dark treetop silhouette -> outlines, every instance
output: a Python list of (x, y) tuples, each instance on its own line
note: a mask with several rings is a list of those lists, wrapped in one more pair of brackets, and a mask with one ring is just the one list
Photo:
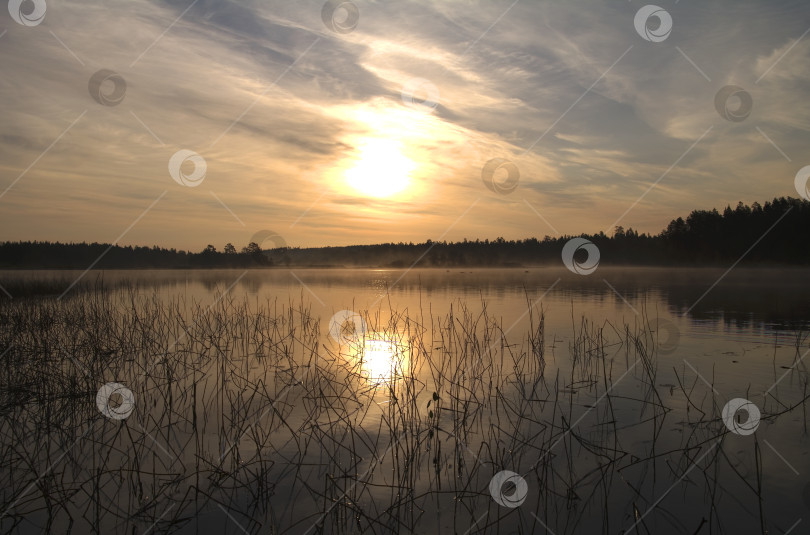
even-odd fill
[[(85, 269), (100, 257), (94, 268), (99, 269), (189, 268), (236, 268), (282, 266), (376, 266), (380, 267), (437, 266), (517, 266), (559, 264), (561, 248), (572, 236), (548, 237), (541, 239), (508, 240), (502, 239), (453, 242), (398, 243), (310, 248), (285, 247), (263, 250), (259, 244), (251, 243), (239, 250), (228, 242), (221, 253), (211, 244), (198, 253), (155, 247), (111, 246), (97, 243), (7, 242), (0, 244), (0, 269)], [(695, 210), (686, 219), (676, 218), (658, 235), (640, 234), (631, 228), (616, 227), (612, 237), (605, 234), (581, 235), (599, 247), (602, 264), (624, 265), (725, 265), (740, 260), (747, 265), (810, 265), (810, 201), (782, 197), (763, 204), (744, 205), (741, 201), (734, 209), (726, 207), (722, 213), (715, 210)]]

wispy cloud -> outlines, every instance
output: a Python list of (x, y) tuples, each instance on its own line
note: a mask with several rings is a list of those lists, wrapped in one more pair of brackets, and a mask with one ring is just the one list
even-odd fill
[[(597, 231), (617, 218), (711, 125), (715, 127), (626, 217), (622, 224), (653, 232), (688, 210), (794, 194), (792, 179), (810, 140), (805, 119), (810, 113), (810, 36), (804, 36), (808, 10), (802, 3), (722, 0), (708, 5), (685, 2), (666, 4), (675, 24), (664, 42), (646, 42), (634, 30), (635, 3), (468, 1), (357, 2), (361, 21), (352, 33), (334, 33), (322, 23), (320, 1), (134, 0), (125, 3), (49, 2), (44, 23), (24, 28), (6, 17), (0, 51), (4, 75), (0, 81), (0, 189), (4, 189), (35, 160), (36, 164), (0, 201), (0, 240), (29, 239), (111, 241), (130, 223), (139, 206), (168, 188), (166, 198), (126, 236), (134, 243), (201, 249), (206, 243), (245, 242), (256, 229), (272, 228), (296, 246), (435, 239), (476, 199), (482, 199), (445, 238), (525, 237), (547, 233), (523, 201), (528, 200), (563, 234)], [(343, 173), (362, 157), (363, 139), (396, 139), (416, 167), (409, 188), (389, 199), (375, 199), (348, 186)], [(204, 186), (188, 189), (173, 183), (167, 168), (169, 158), (181, 148), (196, 151), (207, 161)], [(485, 188), (480, 171), (490, 158), (510, 159), (520, 170), (520, 185), (511, 195), (500, 196)], [(753, 98), (752, 114), (743, 122), (727, 122), (714, 109), (714, 97), (722, 86), (742, 86)], [(101, 68), (113, 70), (126, 81), (126, 95), (118, 106), (103, 106), (89, 97), (87, 80)], [(414, 79), (425, 79), (439, 92), (435, 109), (412, 109), (401, 100), (403, 85)], [(84, 111), (86, 115), (43, 156), (42, 152)], [(227, 200), (227, 209), (210, 194)]]

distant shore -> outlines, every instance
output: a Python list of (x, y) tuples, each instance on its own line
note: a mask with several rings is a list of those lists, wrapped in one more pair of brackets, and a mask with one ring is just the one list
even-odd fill
[(244, 269), (270, 267), (350, 268), (355, 267), (398, 269), (413, 267), (462, 268), (483, 267), (521, 268), (559, 265), (567, 249), (572, 263), (587, 261), (603, 265), (702, 267), (740, 265), (777, 267), (810, 265), (810, 201), (782, 197), (766, 203), (749, 206), (739, 203), (736, 208), (726, 207), (722, 213), (717, 210), (695, 210), (685, 219), (678, 217), (657, 235), (639, 233), (631, 228), (613, 227), (611, 236), (604, 233), (507, 240), (502, 237), (481, 240), (406, 242), (343, 246), (299, 247), (288, 246), (284, 239), (268, 230), (256, 233), (250, 242), (239, 250), (230, 242), (220, 250), (211, 243), (198, 253), (155, 246), (127, 246), (99, 243), (66, 243), (33, 241), (0, 243), (0, 269)]

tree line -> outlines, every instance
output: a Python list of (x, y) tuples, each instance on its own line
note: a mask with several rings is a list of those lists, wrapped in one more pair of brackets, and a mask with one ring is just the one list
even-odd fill
[[(374, 266), (381, 267), (436, 266), (518, 266), (560, 264), (561, 247), (574, 236), (543, 237), (508, 241), (503, 238), (452, 242), (396, 243), (313, 248), (283, 247), (263, 250), (260, 244), (252, 242), (239, 250), (229, 242), (220, 252), (213, 244), (198, 252), (152, 247), (124, 246), (94, 243), (66, 243), (33, 241), (0, 243), (0, 269), (85, 269), (94, 262), (97, 269), (134, 269), (243, 268), (285, 266)], [(747, 265), (810, 265), (810, 201), (781, 196), (761, 205), (755, 202), (750, 206), (740, 203), (734, 208), (692, 211), (687, 217), (674, 219), (656, 236), (617, 226), (611, 236), (604, 233), (580, 235), (599, 247), (601, 263), (617, 265), (728, 265), (739, 260)]]

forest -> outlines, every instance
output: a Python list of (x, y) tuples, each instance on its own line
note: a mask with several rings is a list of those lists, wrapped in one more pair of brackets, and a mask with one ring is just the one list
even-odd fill
[[(32, 241), (0, 243), (0, 269), (85, 269), (91, 266), (96, 269), (161, 269), (298, 267), (365, 267), (526, 266), (559, 264), (562, 247), (572, 236), (546, 236), (541, 239), (533, 237), (520, 240), (480, 239), (452, 242), (427, 240), (422, 243), (394, 243), (310, 248), (292, 247), (262, 248), (262, 244), (252, 242), (239, 249), (229, 242), (219, 250), (213, 244), (198, 252), (152, 247), (115, 245), (95, 243), (67, 243)], [(736, 262), (749, 265), (810, 265), (810, 201), (781, 196), (761, 205), (755, 202), (750, 206), (740, 203), (734, 208), (692, 211), (687, 217), (674, 219), (656, 236), (617, 226), (610, 236), (603, 233), (580, 235), (599, 247), (601, 263), (607, 265), (707, 266), (726, 265)]]

